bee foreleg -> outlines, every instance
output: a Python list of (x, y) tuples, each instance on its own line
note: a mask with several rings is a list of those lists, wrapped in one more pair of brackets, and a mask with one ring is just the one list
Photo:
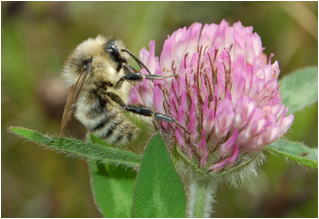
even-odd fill
[(142, 74), (130, 73), (129, 73), (125, 75), (118, 80), (114, 87), (114, 88), (118, 89), (121, 88), (122, 85), (125, 80), (134, 81), (142, 80), (144, 78)]
[(126, 80), (131, 81), (139, 81), (144, 79), (153, 80), (160, 79), (164, 79), (176, 76), (174, 75), (167, 75), (169, 76), (161, 75), (151, 74), (147, 75), (138, 73), (128, 73), (119, 79), (115, 85), (116, 90), (117, 89), (121, 88), (122, 83)]
[(176, 122), (176, 120), (172, 117), (165, 114), (160, 113), (152, 111), (150, 108), (144, 106), (140, 106), (125, 104), (121, 98), (116, 94), (111, 92), (107, 92), (106, 94), (115, 102), (119, 104), (124, 110), (137, 114), (149, 117), (153, 117), (156, 119), (158, 119), (167, 122)]

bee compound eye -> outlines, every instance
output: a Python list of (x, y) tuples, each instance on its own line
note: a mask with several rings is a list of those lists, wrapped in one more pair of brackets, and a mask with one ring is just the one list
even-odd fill
[(122, 58), (119, 50), (114, 43), (114, 41), (110, 41), (109, 44), (108, 42), (105, 48), (105, 51), (108, 53), (112, 60), (116, 62), (117, 63), (122, 63), (126, 61), (126, 60)]
[(107, 46), (107, 52), (111, 53), (112, 54), (117, 52), (117, 48), (114, 46), (116, 45), (110, 44)]
[(115, 45), (111, 44), (110, 43), (107, 47), (107, 51), (111, 56), (113, 58), (117, 60), (118, 58), (119, 60), (120, 55), (119, 51)]

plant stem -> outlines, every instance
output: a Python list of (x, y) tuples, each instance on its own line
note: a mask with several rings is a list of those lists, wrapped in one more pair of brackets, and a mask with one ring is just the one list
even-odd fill
[(214, 194), (217, 187), (217, 185), (213, 182), (209, 180), (199, 179), (195, 176), (191, 175), (188, 180), (188, 196), (187, 211), (186, 213), (187, 217), (192, 218), (206, 218), (210, 217), (211, 214), (213, 209), (212, 208), (214, 202), (215, 202), (214, 198)]

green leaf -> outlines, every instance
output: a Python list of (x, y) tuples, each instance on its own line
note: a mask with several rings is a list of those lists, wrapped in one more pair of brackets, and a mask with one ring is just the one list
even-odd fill
[(133, 200), (133, 207), (132, 212), (134, 217), (185, 217), (185, 211), (186, 201), (184, 188), (180, 178), (175, 169), (172, 162), (168, 151), (162, 139), (158, 133), (152, 137), (144, 153), (141, 164), (134, 191)]
[(74, 156), (88, 160), (98, 160), (107, 163), (111, 163), (129, 166), (138, 166), (140, 162), (141, 156), (132, 152), (126, 151), (116, 148), (103, 146), (96, 144), (88, 142), (84, 142), (79, 140), (74, 139), (53, 137), (46, 135), (40, 133), (33, 130), (20, 127), (9, 127), (10, 131), (18, 135), (45, 147), (59, 152), (63, 152)]
[(296, 142), (280, 139), (266, 147), (266, 149), (276, 154), (279, 154), (302, 165), (312, 168), (318, 168), (318, 160), (317, 156), (318, 152), (317, 148), (310, 148), (299, 142)]
[(288, 75), (284, 77), (280, 80), (280, 88), (282, 100), (284, 104), (288, 107), (290, 113), (293, 113), (304, 108), (305, 107), (317, 101), (318, 99), (318, 95), (317, 91), (318, 89), (318, 67), (306, 67), (293, 72)]
[[(122, 166), (118, 166), (111, 164), (105, 164), (98, 162), (93, 161), (89, 163), (90, 174), (91, 180), (91, 187), (95, 202), (98, 208), (104, 217), (118, 218), (119, 217), (131, 217), (131, 213), (133, 194), (133, 189), (134, 181), (136, 177), (136, 173), (133, 169), (129, 168), (125, 168)], [(104, 141), (92, 135), (90, 137), (90, 142), (98, 144), (104, 146), (108, 146), (105, 141)]]
[(93, 161), (89, 163), (91, 181), (91, 185), (96, 204), (98, 208), (104, 217), (119, 218), (126, 218), (131, 217), (132, 202), (133, 196), (133, 187), (136, 174), (134, 170), (130, 168), (126, 168), (122, 166), (117, 166), (110, 164), (104, 164), (97, 162)]

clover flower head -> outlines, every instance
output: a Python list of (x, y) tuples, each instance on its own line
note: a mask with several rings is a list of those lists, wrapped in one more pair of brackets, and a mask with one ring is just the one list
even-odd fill
[[(281, 102), (278, 81), (279, 69), (278, 62), (271, 62), (272, 55), (268, 56), (264, 53), (260, 37), (254, 32), (252, 27), (245, 27), (239, 22), (232, 25), (223, 20), (220, 24), (205, 24), (195, 23), (189, 27), (179, 29), (169, 36), (164, 43), (160, 57), (155, 57), (155, 41), (149, 43), (150, 50), (142, 49), (139, 57), (152, 73), (162, 75), (176, 75), (170, 79), (149, 81), (145, 80), (133, 88), (130, 97), (131, 104), (144, 104), (158, 112), (165, 113), (177, 119), (178, 123), (171, 123), (156, 121), (158, 127), (170, 146), (176, 145), (181, 152), (200, 167), (213, 172), (218, 172), (235, 166), (241, 163), (244, 157), (252, 157), (259, 153), (264, 147), (282, 136), (289, 128), (293, 121), (293, 115), (288, 115), (288, 110)], [(141, 73), (148, 74), (143, 69)]]

